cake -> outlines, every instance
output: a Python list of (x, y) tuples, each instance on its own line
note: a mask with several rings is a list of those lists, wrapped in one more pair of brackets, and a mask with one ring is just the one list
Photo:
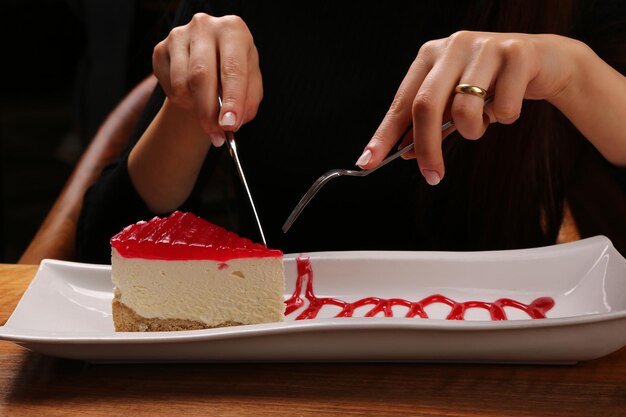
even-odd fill
[(112, 281), (115, 286), (112, 304), (113, 319), (116, 331), (158, 331), (187, 330), (283, 321), (285, 308), (284, 299), (284, 276), (282, 252), (256, 243), (189, 213), (177, 211), (167, 217), (142, 221), (128, 226), (110, 239)]

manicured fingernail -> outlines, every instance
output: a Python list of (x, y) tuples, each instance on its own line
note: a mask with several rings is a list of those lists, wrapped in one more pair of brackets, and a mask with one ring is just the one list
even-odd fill
[(230, 127), (235, 126), (236, 121), (236, 117), (235, 113), (229, 111), (225, 113), (222, 117), (220, 124), (225, 127)]
[(212, 143), (214, 147), (219, 147), (223, 146), (225, 142), (225, 138), (223, 134), (217, 133), (211, 133), (209, 136)]
[(363, 153), (358, 159), (356, 163), (357, 166), (362, 167), (368, 163), (371, 159), (372, 155), (371, 151), (368, 149), (363, 152)]
[(428, 170), (424, 169), (423, 171), (422, 169), (422, 174), (429, 185), (434, 186), (440, 183), (441, 179), (439, 175), (436, 171), (432, 170)]

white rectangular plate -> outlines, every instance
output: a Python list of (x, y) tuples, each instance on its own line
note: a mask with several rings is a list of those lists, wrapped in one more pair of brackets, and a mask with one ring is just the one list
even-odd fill
[[(440, 294), (461, 303), (471, 300), (490, 302), (506, 297), (527, 304), (540, 297), (551, 297), (555, 303), (543, 319), (531, 319), (519, 309), (505, 307), (509, 320), (492, 321), (486, 309), (468, 308), (464, 320), (445, 320), (451, 308), (443, 304), (433, 304), (425, 309), (429, 318), (405, 318), (406, 307), (393, 307), (394, 317), (363, 317), (371, 307), (357, 308), (353, 318), (332, 318), (341, 310), (337, 307), (324, 307), (316, 319), (295, 321), (306, 305), (286, 317), (286, 322), (180, 332), (128, 333), (114, 331), (111, 314), (113, 290), (109, 266), (45, 260), (6, 325), (0, 328), (0, 339), (11, 341), (37, 352), (59, 357), (101, 362), (274, 361), (410, 361), (445, 362), (569, 363), (599, 358), (626, 346), (626, 262), (606, 237), (598, 236), (577, 242), (534, 249), (479, 252), (321, 252), (302, 255), (310, 258), (314, 276), (314, 289), (317, 297), (332, 297), (351, 302), (368, 297), (401, 298), (416, 302), (434, 294)], [(296, 255), (285, 255), (286, 299), (293, 293), (297, 278)]]

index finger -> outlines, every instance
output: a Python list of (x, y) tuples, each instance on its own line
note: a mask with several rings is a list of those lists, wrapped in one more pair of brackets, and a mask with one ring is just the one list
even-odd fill
[(376, 131), (364, 149), (363, 153), (355, 164), (364, 169), (368, 169), (376, 167), (386, 156), (410, 124), (412, 119), (411, 109), (413, 100), (418, 90), (424, 79), (430, 70), (431, 63), (419, 53), (417, 57), (413, 62), (396, 93), (394, 98), (388, 110)]
[(241, 19), (233, 16), (225, 25), (226, 27), (220, 36), (218, 42), (220, 65), (220, 85), (222, 101), (223, 102), (219, 117), (220, 126), (226, 131), (236, 131), (242, 124), (245, 112), (249, 81), (249, 71), (250, 49), (252, 45), (252, 40), (247, 28)]

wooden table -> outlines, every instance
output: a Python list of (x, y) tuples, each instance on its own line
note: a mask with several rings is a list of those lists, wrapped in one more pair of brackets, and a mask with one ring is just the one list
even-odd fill
[[(391, 415), (456, 416), (579, 416), (626, 417), (626, 348), (604, 358), (568, 366), (422, 364), (349, 364), (345, 363), (307, 364), (190, 364), (97, 365), (35, 354), (10, 342), (0, 342), (0, 416), (219, 416), (387, 416)], [(0, 324), (7, 320), (36, 271), (36, 266), (0, 265)]]

